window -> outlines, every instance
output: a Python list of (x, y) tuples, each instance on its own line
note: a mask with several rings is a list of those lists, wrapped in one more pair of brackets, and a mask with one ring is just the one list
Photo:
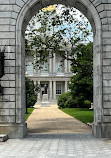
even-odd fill
[(41, 84), (41, 87), (46, 87), (44, 86), (48, 87), (48, 84)]
[(56, 94), (61, 94), (62, 92), (62, 88), (61, 84), (56, 84)]
[(28, 62), (27, 69), (28, 75), (33, 75), (33, 63), (32, 62)]
[(63, 63), (62, 58), (58, 52), (56, 55), (56, 73), (64, 73), (64, 61)]
[(46, 61), (42, 66), (41, 72), (44, 73), (48, 73), (48, 63)]
[(56, 63), (56, 72), (58, 73), (62, 73), (63, 72), (63, 68), (61, 64), (62, 63)]

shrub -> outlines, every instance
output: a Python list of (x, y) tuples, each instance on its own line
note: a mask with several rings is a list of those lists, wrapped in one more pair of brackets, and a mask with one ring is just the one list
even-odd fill
[(61, 108), (65, 108), (65, 102), (67, 101), (71, 94), (69, 93), (71, 92), (65, 92), (67, 93), (63, 93), (63, 94), (59, 96), (57, 103), (60, 109)]
[(57, 104), (58, 103), (59, 108), (89, 108), (91, 103), (89, 100), (85, 100), (84, 102), (84, 96), (80, 95), (82, 96), (78, 96), (74, 98), (73, 97), (70, 92), (66, 92), (68, 93), (63, 93), (63, 94), (59, 96), (58, 100)]
[(73, 96), (69, 96), (68, 100), (64, 103), (66, 109), (67, 108), (75, 108), (76, 106), (73, 98), (71, 97)]
[(37, 98), (37, 97), (34, 90), (35, 89), (34, 82), (28, 78), (25, 78), (26, 90), (26, 98), (27, 102), (26, 103), (28, 107), (30, 107), (34, 106), (35, 102), (36, 104)]
[(28, 97), (27, 98), (27, 106), (29, 107), (33, 107), (37, 100), (37, 97), (32, 95)]
[(81, 95), (82, 96), (77, 96), (74, 98), (74, 102), (75, 106), (80, 108), (84, 107), (83, 102), (83, 96)]
[(85, 108), (89, 108), (91, 104), (92, 103), (88, 100), (85, 100), (84, 102), (84, 106)]

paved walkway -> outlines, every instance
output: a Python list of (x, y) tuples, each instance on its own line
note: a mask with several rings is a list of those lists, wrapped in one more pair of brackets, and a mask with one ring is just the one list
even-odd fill
[(85, 124), (66, 114), (57, 108), (57, 105), (53, 105), (49, 107), (46, 107), (36, 106), (36, 108), (32, 113), (28, 119), (27, 121), (28, 127), (28, 132), (31, 133), (63, 133), (87, 133), (91, 132), (91, 128)]
[[(34, 123), (29, 126), (30, 128), (32, 127), (33, 128), (28, 130), (31, 132), (40, 132), (43, 134), (33, 134), (35, 133), (28, 134), (28, 136), (23, 139), (10, 139), (4, 143), (0, 143), (0, 158), (111, 158), (111, 140), (103, 139), (98, 139), (94, 138), (90, 132), (90, 128), (81, 123), (58, 110), (59, 115), (60, 114), (59, 118), (56, 109), (56, 107), (52, 107), (52, 112), (47, 108), (40, 108), (40, 107), (34, 111), (32, 115), (28, 120), (28, 124), (32, 119), (38, 121), (40, 121), (40, 117), (37, 116), (38, 112), (41, 113), (41, 119), (43, 115), (45, 115), (41, 122)], [(48, 125), (48, 128), (45, 130), (42, 129)], [(66, 121), (66, 128), (63, 126)], [(35, 126), (36, 124), (37, 126), (36, 130), (34, 130)], [(82, 126), (83, 130), (78, 126), (78, 125)], [(73, 124), (77, 125), (74, 129)], [(69, 125), (72, 121), (72, 127)], [(43, 113), (44, 109), (47, 114)], [(50, 132), (53, 133), (58, 133), (56, 134), (50, 134)], [(76, 132), (80, 132), (80, 129), (82, 133), (76, 133)], [(84, 133), (85, 131), (89, 133)], [(58, 123), (61, 122), (61, 125)], [(46, 124), (44, 127), (44, 123)], [(75, 133), (71, 133), (74, 131)], [(44, 132), (45, 134), (42, 133)], [(64, 134), (59, 134), (62, 133)]]
[(111, 141), (102, 139), (98, 139), (94, 138), (91, 134), (87, 134), (83, 133), (85, 134), (40, 134), (34, 135), (36, 134), (30, 135), (29, 135), (25, 138), (22, 140), (11, 140), (11, 139), (4, 143), (0, 143), (0, 158), (111, 158)]

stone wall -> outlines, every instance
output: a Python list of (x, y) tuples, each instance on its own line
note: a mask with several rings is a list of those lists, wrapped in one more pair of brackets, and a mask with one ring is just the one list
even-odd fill
[(25, 56), (24, 49), (24, 32), (27, 25), (32, 16), (40, 9), (48, 5), (55, 4), (62, 4), (69, 5), (75, 7), (85, 14), (89, 20), (93, 28), (94, 38), (94, 111), (95, 109), (93, 132), (96, 137), (111, 137), (111, 1), (109, 0), (52, 0), (0, 0), (0, 44), (2, 49), (6, 44), (5, 63), (5, 75), (1, 79), (1, 84), (4, 88), (4, 95), (0, 97), (0, 133), (7, 133), (10, 138), (19, 138), (26, 134), (26, 127), (24, 117), (25, 117), (24, 113), (25, 109), (25, 90), (24, 92), (25, 87), (24, 70), (25, 64), (24, 60)]

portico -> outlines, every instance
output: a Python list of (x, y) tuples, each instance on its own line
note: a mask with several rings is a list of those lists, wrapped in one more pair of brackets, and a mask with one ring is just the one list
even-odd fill
[[(47, 90), (48, 98), (50, 103), (57, 103), (57, 100), (58, 96), (62, 94), (63, 93), (68, 91), (68, 86), (69, 78), (67, 77), (61, 77), (63, 78), (59, 77), (61, 78), (57, 77), (58, 78), (54, 77), (51, 77), (53, 78), (47, 77), (48, 78), (41, 77), (41, 78), (39, 77), (38, 85), (40, 87), (40, 91), (38, 92), (37, 99), (37, 104), (40, 104), (42, 100), (42, 96), (44, 93), (44, 85), (47, 84)], [(30, 77), (30, 79), (35, 81), (37, 78)]]
[[(43, 64), (42, 67), (43, 68), (38, 69), (37, 67), (36, 69), (32, 66), (34, 65), (30, 65), (30, 62), (34, 62), (32, 61), (35, 60), (28, 57), (26, 60), (28, 61), (26, 62), (28, 66), (27, 65), (26, 70), (30, 79), (34, 81), (36, 83), (37, 81), (39, 88), (40, 86), (40, 91), (38, 92), (37, 99), (37, 104), (41, 104), (42, 98), (44, 93), (45, 83), (47, 86), (47, 92), (48, 98), (50, 103), (57, 103), (58, 96), (65, 92), (67, 92), (68, 88), (68, 83), (72, 74), (70, 68), (70, 64), (68, 60), (64, 60), (64, 63), (61, 67), (61, 62), (62, 58), (59, 53), (54, 53), (54, 57), (49, 57), (48, 62)], [(28, 63), (29, 61), (29, 65)]]

